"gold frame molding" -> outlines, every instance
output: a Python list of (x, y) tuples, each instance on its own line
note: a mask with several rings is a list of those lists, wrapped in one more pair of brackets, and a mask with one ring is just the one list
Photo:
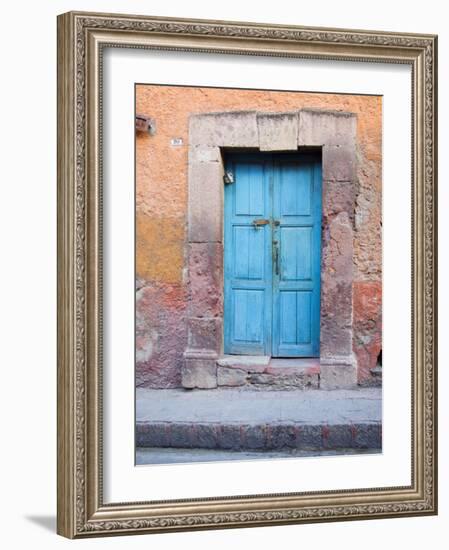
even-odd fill
[[(57, 529), (59, 534), (72, 538), (106, 535), (256, 526), (296, 523), (437, 514), (437, 355), (437, 282), (436, 179), (437, 37), (433, 35), (411, 34), (215, 21), (74, 12), (58, 16), (58, 512)], [(101, 245), (102, 225), (101, 91), (102, 87), (102, 51), (105, 46), (303, 58), (408, 64), (412, 70), (412, 331), (412, 450), (412, 484), (404, 487), (280, 494), (132, 503), (104, 504), (102, 493), (102, 263)]]

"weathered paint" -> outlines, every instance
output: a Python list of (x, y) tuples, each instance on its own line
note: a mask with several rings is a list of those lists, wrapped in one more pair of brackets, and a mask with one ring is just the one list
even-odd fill
[(158, 216), (151, 217), (146, 213), (138, 212), (136, 218), (136, 232), (138, 236), (136, 244), (136, 277), (148, 281), (161, 281), (172, 284), (182, 284), (182, 272), (184, 263), (183, 244), (185, 231), (184, 226), (184, 221), (176, 218), (166, 218)]
[(380, 281), (359, 281), (354, 283), (353, 305), (354, 325), (354, 350), (358, 359), (359, 368), (358, 377), (360, 382), (370, 382), (371, 374), (371, 370), (376, 366), (382, 347), (382, 290)]
[[(136, 111), (156, 120), (156, 132), (154, 136), (140, 132), (136, 138), (136, 207), (137, 215), (136, 232), (137, 274), (146, 299), (137, 298), (137, 317), (146, 319), (139, 332), (139, 346), (153, 355), (150, 361), (137, 361), (137, 376), (142, 385), (157, 387), (174, 387), (180, 384), (180, 376), (177, 370), (181, 363), (187, 337), (185, 306), (187, 298), (186, 232), (189, 116), (194, 113), (256, 109), (267, 113), (292, 111), (305, 108), (343, 110), (357, 114), (357, 136), (358, 152), (356, 206), (353, 219), (354, 229), (354, 318), (357, 310), (356, 294), (374, 296), (377, 304), (381, 304), (381, 109), (381, 97), (310, 93), (139, 85), (136, 88)], [(354, 348), (359, 364), (359, 380), (369, 379), (370, 375), (366, 362), (366, 348), (360, 345), (358, 336), (366, 334), (354, 320)], [(376, 342), (381, 342), (381, 329), (377, 314), (361, 311), (362, 320), (377, 326)], [(223, 306), (203, 291), (207, 312)], [(323, 196), (323, 217), (332, 217), (333, 204), (326, 204)], [(170, 145), (172, 138), (180, 138), (184, 144), (178, 146)], [(206, 265), (204, 276), (212, 287), (213, 275), (208, 276)], [(341, 201), (345, 200), (344, 182), (341, 182)], [(377, 283), (370, 285), (361, 284), (357, 289), (357, 283)]]

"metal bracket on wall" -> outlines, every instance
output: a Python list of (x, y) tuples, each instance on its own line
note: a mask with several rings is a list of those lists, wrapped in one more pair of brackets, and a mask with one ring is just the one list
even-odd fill
[(151, 135), (154, 135), (156, 131), (156, 125), (155, 120), (140, 114), (136, 114), (135, 121), (135, 125), (136, 131), (143, 132), (147, 132)]
[(224, 182), (225, 184), (229, 184), (234, 183), (234, 176), (233, 172), (229, 171), (226, 171), (223, 177)]

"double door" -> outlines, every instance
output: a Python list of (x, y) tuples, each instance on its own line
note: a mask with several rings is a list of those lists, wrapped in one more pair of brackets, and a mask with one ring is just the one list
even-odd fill
[(268, 355), (275, 357), (313, 357), (319, 355), (320, 309), (321, 215), (321, 162), (318, 154), (297, 152), (273, 154), (261, 153), (236, 153), (228, 156), (226, 161), (224, 231), (224, 352), (231, 354)]

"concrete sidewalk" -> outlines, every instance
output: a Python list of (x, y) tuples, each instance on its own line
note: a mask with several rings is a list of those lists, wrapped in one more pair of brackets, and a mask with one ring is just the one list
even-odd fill
[(141, 447), (214, 449), (248, 451), (261, 451), (289, 449), (316, 451), (335, 449), (381, 449), (382, 388), (361, 388), (352, 390), (258, 391), (243, 389), (224, 389), (188, 391), (182, 389), (166, 390), (136, 389), (136, 446)]

